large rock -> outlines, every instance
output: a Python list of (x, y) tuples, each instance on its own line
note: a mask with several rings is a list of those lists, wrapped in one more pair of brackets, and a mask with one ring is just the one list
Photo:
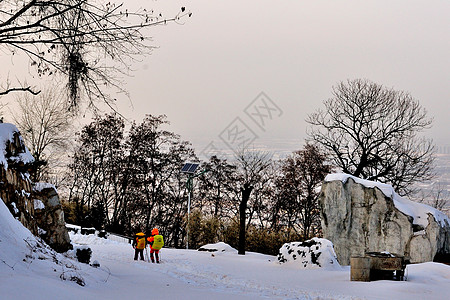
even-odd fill
[(322, 186), (321, 194), (319, 198), (321, 213), (323, 236), (333, 242), (337, 257), (341, 265), (349, 265), (351, 256), (363, 256), (367, 252), (381, 252), (385, 251), (408, 257), (412, 263), (431, 261), (437, 257), (448, 257), (450, 253), (450, 219), (442, 213), (429, 206), (404, 199), (398, 196), (389, 185), (363, 180), (344, 174), (330, 174), (326, 179)]
[(64, 215), (57, 191), (53, 185), (45, 183), (35, 183), (32, 194), (33, 196), (36, 222), (39, 229), (39, 235), (54, 249), (59, 252), (64, 252), (72, 248), (68, 231), (65, 225)]
[(14, 124), (0, 123), (0, 197), (9, 209), (13, 216), (34, 234), (37, 235), (37, 228), (34, 216), (34, 210), (33, 203), (30, 196), (32, 191), (32, 184), (28, 174), (28, 170), (34, 161), (33, 157), (27, 149), (19, 132)]
[(36, 236), (40, 235), (46, 242), (56, 250), (62, 252), (67, 250), (71, 247), (69, 237), (65, 226), (64, 217), (56, 190), (52, 186), (44, 185), (47, 189), (44, 189), (42, 184), (35, 185), (39, 188), (33, 190), (33, 185), (28, 172), (34, 160), (15, 125), (4, 123), (0, 123), (0, 197), (9, 209), (13, 216), (17, 219)]

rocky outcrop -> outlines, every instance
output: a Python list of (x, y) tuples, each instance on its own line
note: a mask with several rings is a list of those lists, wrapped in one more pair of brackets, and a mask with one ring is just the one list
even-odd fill
[(34, 204), (35, 213), (35, 217), (39, 231), (39, 235), (54, 249), (59, 252), (64, 252), (72, 248), (69, 235), (65, 225), (64, 214), (60, 200), (56, 189), (53, 185), (45, 183), (36, 183), (34, 186), (32, 195)]
[(450, 220), (442, 213), (426, 205), (409, 201), (398, 196), (389, 185), (366, 181), (344, 174), (331, 174), (335, 176), (329, 175), (323, 184), (319, 201), (321, 213), (323, 236), (333, 242), (338, 260), (341, 265), (349, 265), (351, 256), (363, 256), (368, 252), (389, 252), (408, 257), (412, 263), (431, 261), (438, 256), (450, 256)]
[(33, 157), (28, 150), (15, 125), (4, 123), (0, 123), (0, 197), (9, 209), (13, 216), (18, 220), (36, 236), (41, 236), (43, 240), (56, 250), (62, 253), (71, 247), (69, 237), (65, 226), (64, 217), (56, 190), (54, 187), (42, 189), (42, 184), (34, 185), (38, 187), (33, 190), (33, 184), (30, 179), (28, 171), (34, 161)]
[(14, 125), (5, 123), (0, 123), (0, 197), (4, 202), (14, 217), (18, 220), (35, 235), (37, 235), (37, 228), (34, 216), (34, 210), (33, 203), (30, 196), (32, 191), (32, 184), (28, 174), (28, 169), (34, 161), (33, 157), (25, 146), (22, 138)]

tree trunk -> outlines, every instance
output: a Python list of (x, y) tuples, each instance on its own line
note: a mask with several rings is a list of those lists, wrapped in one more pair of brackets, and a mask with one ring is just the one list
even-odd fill
[(242, 190), (242, 197), (241, 202), (239, 208), (239, 216), (240, 220), (239, 225), (239, 237), (238, 250), (238, 254), (243, 255), (245, 255), (246, 237), (246, 226), (245, 222), (246, 218), (246, 214), (247, 204), (251, 193), (253, 188), (252, 186), (248, 184), (244, 184), (244, 188)]

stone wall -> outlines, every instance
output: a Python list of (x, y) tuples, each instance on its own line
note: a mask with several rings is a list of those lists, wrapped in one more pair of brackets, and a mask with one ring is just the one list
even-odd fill
[(338, 260), (341, 265), (349, 265), (351, 256), (364, 256), (366, 252), (381, 252), (385, 251), (408, 257), (412, 263), (419, 262), (431, 261), (438, 255), (450, 256), (450, 225), (448, 219), (439, 223), (431, 213), (428, 214), (428, 226), (421, 226), (414, 223), (414, 217), (402, 212), (396, 207), (392, 198), (388, 197), (377, 187), (369, 187), (356, 182), (351, 177), (344, 181), (336, 180), (323, 183), (319, 200), (321, 211), (323, 237), (333, 242)]

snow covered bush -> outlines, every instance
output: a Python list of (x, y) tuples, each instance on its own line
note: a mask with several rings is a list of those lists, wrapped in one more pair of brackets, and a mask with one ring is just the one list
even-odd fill
[(297, 242), (285, 243), (280, 249), (277, 257), (280, 264), (285, 263), (294, 263), (299, 265), (304, 268), (316, 268), (323, 267), (327, 268), (340, 266), (336, 257), (332, 242), (326, 239), (320, 238), (315, 238), (302, 242)]

